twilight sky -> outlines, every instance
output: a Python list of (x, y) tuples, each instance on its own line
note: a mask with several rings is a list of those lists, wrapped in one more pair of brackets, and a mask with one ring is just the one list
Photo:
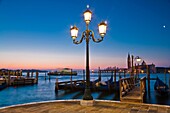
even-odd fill
[(85, 68), (85, 41), (78, 45), (73, 44), (70, 34), (70, 25), (76, 25), (79, 29), (79, 39), (82, 33), (85, 29), (85, 23), (83, 19), (83, 13), (86, 9), (86, 5), (90, 4), (90, 9), (93, 13), (90, 25), (90, 29), (94, 31), (96, 37), (99, 37), (97, 26), (102, 20), (107, 20), (108, 24), (108, 28), (107, 33), (104, 39), (101, 43), (94, 43), (91, 39), (90, 44), (90, 68), (99, 68), (97, 67), (105, 68), (109, 66), (127, 67), (126, 64), (126, 60), (128, 53), (132, 54), (135, 56), (139, 56), (149, 64), (153, 63), (157, 66), (170, 66), (170, 0), (0, 0), (0, 68), (20, 69), (21, 68), (51, 69), (67, 67), (80, 69), (81, 68)]

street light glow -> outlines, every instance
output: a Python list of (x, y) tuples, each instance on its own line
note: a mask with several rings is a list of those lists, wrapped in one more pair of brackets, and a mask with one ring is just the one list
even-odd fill
[(139, 62), (142, 60), (140, 58), (135, 60), (137, 60), (137, 62)]
[(92, 14), (92, 12), (91, 11), (87, 9), (84, 13), (84, 19), (87, 25), (88, 24), (89, 24), (91, 20)]
[(141, 62), (142, 59), (138, 56), (135, 57), (136, 62), (139, 62), (137, 63)]
[(75, 26), (71, 26), (70, 30), (71, 32), (71, 36), (73, 39), (74, 40), (77, 38), (78, 34), (78, 28)]
[(107, 26), (106, 22), (102, 22), (98, 25), (99, 31), (99, 35), (100, 33), (101, 37), (104, 37), (106, 33), (106, 30)]

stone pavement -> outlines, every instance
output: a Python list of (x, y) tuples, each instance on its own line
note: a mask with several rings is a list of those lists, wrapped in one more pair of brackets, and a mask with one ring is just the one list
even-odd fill
[(0, 108), (0, 113), (170, 113), (170, 106), (157, 105), (151, 104), (143, 104), (127, 103), (112, 101), (96, 101), (95, 99), (95, 105), (93, 106), (88, 107), (86, 106), (81, 106), (80, 104), (80, 100), (68, 100), (66, 101), (58, 101), (46, 102), (34, 103), (30, 104), (13, 106), (5, 108)]

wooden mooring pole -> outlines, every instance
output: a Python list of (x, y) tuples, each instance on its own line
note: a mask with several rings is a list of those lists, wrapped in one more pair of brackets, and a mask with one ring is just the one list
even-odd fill
[(58, 78), (56, 78), (55, 91), (56, 92), (58, 93), (59, 88), (58, 85)]
[(31, 79), (33, 77), (33, 73), (34, 73), (32, 70), (31, 75)]
[(85, 70), (83, 70), (83, 79), (85, 82)]
[(169, 90), (170, 88), (170, 71), (169, 73)]
[(131, 76), (134, 76), (134, 69), (133, 62), (134, 56), (133, 55), (131, 56), (132, 60), (131, 63), (132, 61), (132, 67)]
[(101, 71), (99, 66), (98, 71), (98, 80), (101, 81)]
[(148, 84), (148, 95), (150, 92), (150, 70), (148, 64), (147, 67), (147, 72)]
[(17, 76), (18, 79), (18, 73), (19, 72), (15, 71), (15, 75)]
[(30, 74), (29, 70), (27, 73), (27, 78), (29, 78)]
[(71, 75), (70, 79), (71, 83), (71, 89), (73, 89), (72, 80), (72, 68), (71, 70)]
[(121, 72), (119, 72), (119, 79), (123, 78), (121, 76)]
[[(48, 74), (49, 82), (51, 80), (51, 76), (49, 75)], [(46, 71), (45, 74), (46, 76)]]
[(114, 86), (116, 89), (116, 69), (115, 67), (114, 74)]
[(8, 86), (12, 85), (11, 84), (11, 82), (10, 71), (8, 71)]
[(164, 69), (164, 80), (165, 84), (167, 84), (167, 80), (166, 73), (166, 69)]
[(20, 70), (20, 76), (22, 76), (22, 70)]
[(45, 75), (45, 81), (46, 79), (46, 73)]
[(124, 79), (126, 76), (126, 72), (124, 68)]
[(39, 75), (38, 71), (36, 71), (36, 85), (38, 82), (38, 75)]

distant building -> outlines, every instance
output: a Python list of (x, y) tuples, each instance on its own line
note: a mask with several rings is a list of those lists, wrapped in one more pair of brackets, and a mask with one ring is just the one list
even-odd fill
[(147, 64), (143, 59), (143, 62), (141, 64), (137, 65), (135, 65), (137, 64), (133, 65), (133, 61), (134, 59), (130, 57), (130, 55), (128, 52), (127, 63), (127, 67), (130, 72), (132, 72), (133, 69), (136, 73), (136, 69), (137, 70), (141, 73), (146, 73), (147, 71), (147, 65), (150, 70), (150, 73), (156, 73), (156, 69), (155, 64), (151, 63), (153, 64)]
[(144, 59), (141, 65), (146, 66), (146, 61), (145, 63)]
[(147, 65), (150, 71), (150, 73), (156, 73), (156, 69), (155, 64), (151, 63), (153, 64), (146, 64), (146, 62), (144, 61), (140, 64), (142, 65), (139, 65), (140, 72), (142, 72), (146, 73), (147, 71)]

